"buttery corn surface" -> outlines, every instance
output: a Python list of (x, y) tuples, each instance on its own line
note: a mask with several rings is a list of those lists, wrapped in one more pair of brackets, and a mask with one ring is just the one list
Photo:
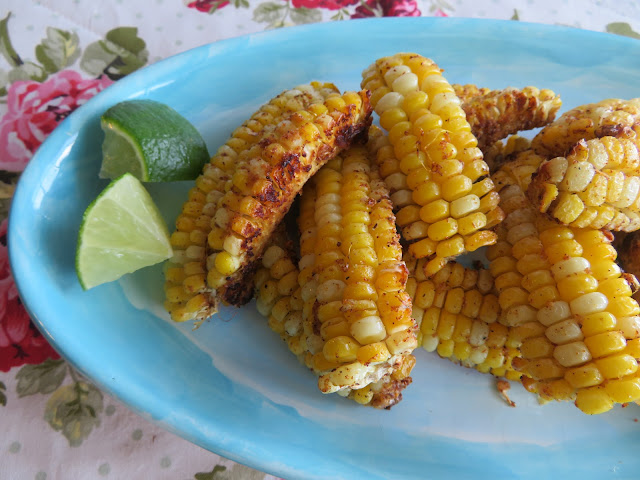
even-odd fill
[(439, 67), (431, 60), (415, 54), (402, 53), (389, 57), (381, 58), (363, 72), (362, 87), (371, 90), (371, 101), (380, 118), (380, 124), (388, 133), (388, 139), (378, 141), (376, 156), (381, 175), (389, 187), (403, 237), (410, 243), (409, 250), (415, 258), (429, 258), (427, 269), (430, 275), (436, 273), (450, 260), (467, 251), (472, 251), (495, 242), (496, 238), (490, 228), (501, 220), (501, 212), (498, 206), (499, 198), (488, 175), (489, 171), (453, 88), (442, 75)]

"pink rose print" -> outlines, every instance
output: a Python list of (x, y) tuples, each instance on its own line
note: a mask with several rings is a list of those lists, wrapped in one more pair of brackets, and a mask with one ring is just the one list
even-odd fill
[(59, 356), (31, 322), (27, 313), (18, 296), (17, 289), (10, 271), (6, 244), (7, 220), (5, 219), (0, 225), (0, 371), (7, 372), (13, 367), (25, 364), (38, 364), (49, 358), (58, 358)]
[(32, 81), (15, 81), (9, 88), (7, 98), (8, 111), (0, 121), (0, 151), (4, 153), (0, 161), (0, 169), (17, 172), (22, 171), (37, 149), (44, 140), (63, 119), (93, 96), (114, 82), (105, 76), (95, 79), (83, 79), (80, 74), (72, 70), (64, 70), (51, 76), (43, 83)]
[(421, 13), (415, 0), (367, 0), (356, 8), (355, 12), (350, 18), (363, 18), (375, 16), (420, 16)]
[(322, 8), (332, 10), (338, 10), (357, 3), (360, 1), (358, 0), (292, 0), (292, 3), (295, 8), (305, 7), (306, 8)]
[(230, 3), (229, 1), (213, 0), (198, 0), (187, 3), (187, 8), (193, 8), (201, 12), (208, 13), (214, 10), (222, 8), (226, 6)]
[(448, 17), (448, 15), (442, 10), (438, 8), (438, 9), (435, 10), (433, 14), (434, 17)]

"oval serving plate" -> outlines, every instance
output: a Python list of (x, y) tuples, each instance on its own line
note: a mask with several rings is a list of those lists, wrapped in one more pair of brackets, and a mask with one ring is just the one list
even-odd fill
[[(252, 111), (282, 90), (314, 79), (332, 81), (342, 89), (358, 89), (361, 71), (378, 57), (402, 51), (416, 51), (437, 61), (451, 83), (471, 83), (494, 88), (534, 85), (561, 93), (565, 109), (610, 97), (640, 97), (640, 43), (632, 39), (572, 29), (511, 22), (463, 19), (395, 18), (328, 23), (278, 30), (218, 42), (174, 56), (124, 78), (69, 116), (44, 143), (23, 174), (14, 197), (9, 230), (10, 260), (20, 294), (37, 325), (60, 353), (91, 380), (142, 415), (197, 444), (232, 459), (285, 478), (380, 479), (419, 478), (576, 478), (637, 478), (640, 442), (640, 407), (633, 405), (594, 417), (583, 415), (571, 404), (554, 403), (543, 406), (516, 384), (510, 392), (518, 407), (510, 409), (496, 392), (494, 379), (419, 350), (413, 384), (406, 390), (403, 401), (389, 412), (363, 408), (336, 396), (323, 396), (317, 391), (315, 378), (296, 361), (251, 304), (239, 310), (226, 309), (193, 332), (190, 325), (173, 324), (163, 311), (162, 267), (154, 266), (83, 293), (73, 270), (76, 236), (83, 211), (107, 183), (98, 179), (102, 137), (98, 118), (109, 106), (129, 98), (151, 98), (171, 105), (197, 126), (213, 152)], [(188, 183), (150, 185), (151, 192), (170, 226), (177, 214), (189, 187)]]

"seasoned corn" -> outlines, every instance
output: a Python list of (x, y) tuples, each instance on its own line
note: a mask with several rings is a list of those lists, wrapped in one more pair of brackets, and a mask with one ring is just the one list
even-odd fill
[[(372, 166), (366, 146), (353, 146), (321, 169), (304, 188), (300, 206), (299, 227), (301, 232), (299, 281), (301, 288), (303, 327), (308, 350), (314, 359), (310, 366), (319, 376), (319, 388), (323, 393), (346, 392), (361, 389), (401, 370), (410, 359), (410, 354), (417, 345), (416, 326), (411, 316), (411, 301), (405, 289), (407, 275), (387, 189)], [(387, 389), (384, 398), (390, 401), (398, 398)], [(379, 404), (373, 399), (374, 406), (392, 406)]]
[[(340, 150), (348, 146), (354, 137), (368, 127), (371, 111), (367, 92), (340, 94), (334, 85), (314, 82), (282, 93), (263, 106), (238, 128), (204, 168), (178, 218), (171, 241), (175, 254), (168, 267), (174, 272), (166, 280), (167, 300), (164, 304), (175, 321), (205, 318), (216, 312), (218, 301), (239, 306), (249, 300), (252, 289), (247, 287), (267, 239), (286, 212), (307, 179)], [(188, 264), (198, 265), (197, 278), (187, 274), (183, 280), (175, 269), (186, 269)]]
[(588, 140), (605, 136), (610, 136), (617, 130), (627, 127), (632, 127), (640, 121), (640, 97), (631, 100), (609, 99), (596, 103), (579, 106), (566, 112), (553, 122), (541, 130), (533, 139), (532, 146), (537, 153), (550, 158), (558, 156), (565, 156), (574, 145), (581, 140)]
[[(489, 171), (453, 88), (441, 74), (439, 67), (432, 61), (418, 55), (401, 53), (390, 57), (381, 58), (363, 72), (362, 87), (372, 90), (371, 100), (375, 110), (379, 114), (381, 126), (388, 131), (388, 140), (380, 139), (375, 142), (376, 159), (381, 175), (389, 187), (403, 236), (410, 243), (409, 250), (415, 258), (429, 258), (427, 269), (433, 275), (451, 259), (465, 251), (472, 251), (495, 242), (495, 234), (488, 229), (501, 220), (497, 196), (487, 175)], [(451, 203), (458, 200), (463, 204), (457, 212), (464, 212), (463, 216), (455, 219), (451, 214)]]
[(637, 363), (638, 353), (636, 345), (640, 340), (640, 306), (630, 297), (638, 282), (623, 273), (615, 263), (616, 253), (611, 244), (611, 235), (605, 231), (561, 226), (539, 214), (531, 206), (524, 193), (541, 158), (531, 151), (520, 153), (520, 158), (503, 166), (493, 177), (501, 196), (501, 205), (506, 214), (505, 220), (497, 229), (499, 241), (487, 251), (491, 271), (494, 276), (502, 312), (498, 322), (504, 325), (528, 330), (522, 337), (521, 358), (514, 359), (513, 366), (530, 377), (524, 384), (545, 400), (573, 400), (582, 411), (592, 414), (608, 411), (614, 404), (634, 401), (640, 398), (640, 376)]
[(497, 141), (505, 138), (520, 131), (542, 127), (553, 121), (558, 110), (562, 103), (559, 96), (552, 91), (547, 89), (541, 90), (535, 87), (526, 87), (520, 90), (513, 88), (491, 91), (482, 95), (474, 96), (462, 103), (462, 107), (465, 112), (472, 131), (478, 140), (478, 146), (484, 151), (486, 147)]
[(604, 229), (629, 232), (640, 228), (640, 141), (635, 130), (627, 128), (618, 132), (619, 138), (611, 136), (588, 140), (581, 140), (572, 148), (566, 157), (556, 157), (541, 164), (528, 188), (528, 197), (540, 211), (547, 214), (560, 223), (574, 227)]

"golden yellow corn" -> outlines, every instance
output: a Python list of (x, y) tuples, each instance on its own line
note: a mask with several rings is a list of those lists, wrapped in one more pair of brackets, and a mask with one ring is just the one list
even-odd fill
[(504, 164), (514, 159), (522, 151), (530, 149), (531, 140), (516, 134), (508, 137), (506, 141), (498, 140), (484, 149), (484, 158), (491, 172), (495, 172)]
[(390, 375), (397, 379), (395, 386), (387, 385), (378, 396), (373, 395), (373, 406), (389, 408), (400, 397), (395, 389), (408, 385), (407, 375), (397, 378), (412, 358), (411, 353), (417, 345), (416, 326), (411, 316), (411, 303), (406, 289), (407, 275), (388, 191), (371, 163), (368, 148), (359, 145), (352, 147), (326, 164), (305, 186), (301, 200), (299, 220), (300, 242), (299, 283), (301, 287), (303, 329), (307, 349), (312, 356), (309, 366), (319, 377), (319, 389), (325, 393), (339, 392), (345, 394), (370, 386), (375, 393), (380, 381)]
[(465, 112), (472, 131), (478, 140), (478, 146), (484, 151), (486, 147), (497, 141), (507, 137), (520, 131), (542, 127), (553, 121), (558, 110), (562, 103), (559, 96), (552, 91), (547, 89), (541, 90), (535, 87), (526, 87), (520, 90), (513, 88), (491, 91), (487, 93), (473, 97), (462, 103), (462, 107)]
[[(175, 254), (167, 266), (174, 272), (166, 280), (167, 300), (164, 304), (175, 321), (205, 318), (216, 312), (218, 302), (240, 305), (249, 300), (252, 288), (247, 287), (267, 239), (280, 221), (307, 179), (327, 161), (350, 143), (355, 136), (367, 128), (371, 111), (367, 92), (340, 94), (334, 85), (314, 82), (284, 92), (263, 106), (235, 131), (204, 168), (176, 222), (176, 230), (170, 238)], [(197, 273), (186, 275), (186, 269), (189, 264), (197, 265)], [(174, 269), (185, 269), (184, 279)]]
[(578, 141), (566, 157), (556, 157), (541, 164), (527, 191), (529, 198), (540, 211), (547, 214), (560, 223), (574, 227), (604, 229), (629, 232), (640, 228), (640, 140), (633, 128), (619, 132), (620, 138), (606, 136), (596, 139)]
[(477, 85), (471, 84), (459, 85), (461, 84), (451, 84), (457, 97), (464, 103), (472, 100), (476, 98), (489, 93), (492, 91), (490, 88), (482, 87), (478, 87)]
[[(433, 61), (415, 54), (401, 53), (390, 57), (381, 58), (363, 72), (362, 87), (372, 90), (371, 101), (380, 117), (380, 124), (388, 133), (388, 142), (381, 140), (376, 143), (376, 159), (381, 175), (389, 187), (394, 205), (397, 210), (403, 237), (410, 243), (409, 250), (415, 258), (429, 258), (427, 270), (433, 275), (451, 259), (465, 251), (470, 251), (495, 242), (495, 235), (489, 229), (500, 220), (498, 200), (488, 175), (489, 171), (453, 88), (442, 75), (438, 66)], [(461, 208), (456, 211), (462, 216), (455, 218), (451, 212), (451, 204), (459, 199)], [(460, 224), (464, 227), (461, 233)]]
[(636, 345), (640, 340), (640, 306), (630, 297), (638, 282), (623, 274), (615, 262), (616, 253), (610, 243), (612, 238), (608, 232), (592, 229), (561, 226), (536, 212), (531, 206), (525, 194), (532, 172), (543, 159), (532, 152), (520, 153), (520, 158), (503, 166), (493, 177), (507, 218), (497, 229), (499, 241), (487, 251), (491, 272), (494, 276), (502, 312), (498, 322), (504, 325), (526, 329), (527, 333), (522, 336), (521, 358), (514, 358), (513, 366), (531, 378), (522, 383), (545, 400), (572, 400), (584, 413), (595, 414), (609, 410), (614, 404), (634, 401), (640, 398), (640, 378), (637, 361), (639, 353)]
[(541, 130), (533, 139), (532, 146), (537, 153), (550, 158), (558, 156), (565, 156), (574, 145), (581, 140), (588, 140), (605, 136), (615, 136), (614, 132), (625, 127), (631, 127), (640, 121), (640, 97), (631, 100), (609, 99), (597, 103), (582, 105), (566, 112), (553, 122)]
[(412, 314), (420, 328), (419, 345), (429, 352), (435, 351), (442, 357), (464, 366), (512, 380), (520, 380), (522, 373), (513, 369), (512, 362), (519, 354), (521, 330), (517, 328), (511, 328), (496, 322), (500, 315), (500, 305), (497, 296), (494, 292), (494, 282), (489, 270), (466, 268), (456, 262), (451, 262), (429, 279), (424, 273), (425, 259), (417, 260), (406, 254), (405, 259), (410, 274), (407, 288), (412, 298), (413, 307)]

